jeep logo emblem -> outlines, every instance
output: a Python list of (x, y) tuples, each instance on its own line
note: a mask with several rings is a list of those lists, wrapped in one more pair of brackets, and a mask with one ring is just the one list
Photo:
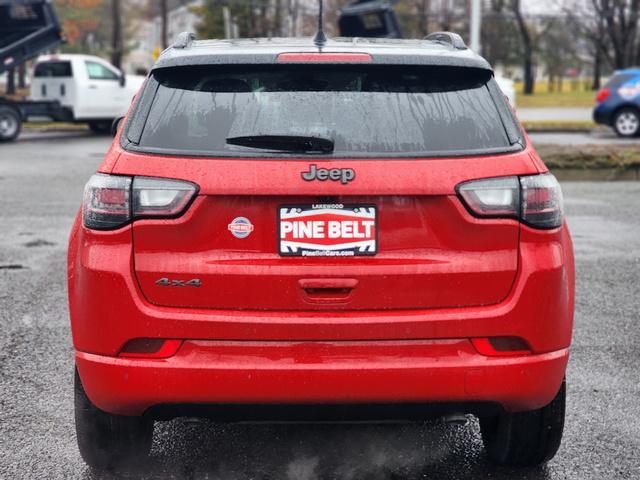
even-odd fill
[(349, 182), (355, 179), (356, 175), (354, 170), (350, 168), (346, 168), (338, 169), (339, 168), (330, 169), (318, 168), (315, 164), (311, 164), (308, 171), (301, 173), (302, 178), (306, 181), (311, 181), (315, 180), (324, 181), (328, 180), (339, 181), (345, 185)]

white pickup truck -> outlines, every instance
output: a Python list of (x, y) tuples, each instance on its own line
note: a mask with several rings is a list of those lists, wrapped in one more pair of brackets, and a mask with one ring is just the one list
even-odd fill
[(48, 55), (39, 57), (34, 67), (30, 99), (34, 101), (59, 101), (65, 117), (52, 119), (87, 123), (92, 130), (98, 132), (109, 132), (112, 120), (125, 114), (134, 96), (144, 81), (144, 77), (125, 74), (103, 59), (94, 56), (74, 54), (62, 54), (58, 55)]

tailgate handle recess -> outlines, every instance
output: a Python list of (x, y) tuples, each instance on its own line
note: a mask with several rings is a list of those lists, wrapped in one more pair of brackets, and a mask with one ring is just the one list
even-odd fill
[(347, 300), (353, 289), (358, 285), (358, 280), (347, 278), (320, 278), (318, 279), (303, 279), (299, 280), (299, 285), (304, 291), (308, 300), (320, 302), (331, 302)]

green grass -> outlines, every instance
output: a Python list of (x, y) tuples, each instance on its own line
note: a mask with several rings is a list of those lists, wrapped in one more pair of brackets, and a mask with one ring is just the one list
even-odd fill
[(517, 94), (516, 103), (519, 108), (534, 108), (557, 107), (563, 108), (576, 107), (592, 107), (595, 103), (596, 92), (589, 88), (589, 82), (585, 80), (579, 80), (573, 81), (565, 80), (562, 84), (560, 90), (553, 91), (549, 91), (549, 86), (547, 82), (536, 82), (533, 95), (523, 95), (523, 82), (517, 82), (514, 84)]
[(522, 123), (527, 132), (552, 132), (556, 131), (571, 132), (580, 132), (589, 131), (598, 127), (593, 121), (524, 121)]
[(583, 146), (553, 145), (536, 145), (536, 150), (549, 168), (556, 169), (604, 169), (611, 168), (620, 170), (635, 169), (640, 168), (640, 150), (629, 145), (587, 145)]
[(571, 92), (541, 92), (528, 95), (518, 92), (516, 96), (517, 108), (559, 108), (582, 107), (593, 107), (595, 104), (595, 93), (592, 91), (573, 91)]

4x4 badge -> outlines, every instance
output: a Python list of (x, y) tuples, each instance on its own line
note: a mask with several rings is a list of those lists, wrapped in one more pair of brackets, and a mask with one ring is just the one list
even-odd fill
[(325, 180), (340, 181), (343, 185), (355, 179), (356, 175), (354, 170), (350, 168), (337, 168), (331, 169), (319, 168), (314, 164), (309, 165), (309, 171), (301, 173), (302, 178), (306, 181), (312, 181), (314, 180), (327, 181)]

